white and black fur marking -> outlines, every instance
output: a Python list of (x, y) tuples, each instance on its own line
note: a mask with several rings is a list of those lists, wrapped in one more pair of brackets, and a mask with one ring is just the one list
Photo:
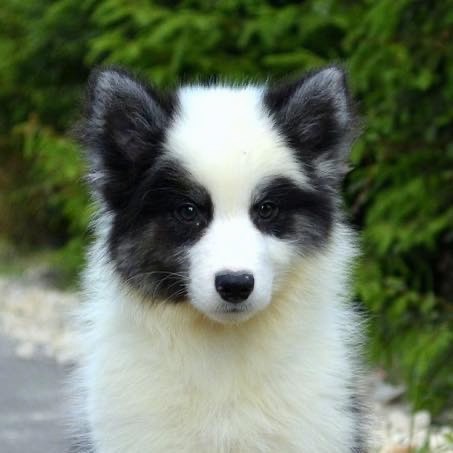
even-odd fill
[(90, 182), (100, 210), (95, 224), (96, 240), (92, 247), (84, 280), (86, 302), (80, 311), (80, 335), (83, 357), (76, 381), (81, 406), (76, 421), (81, 425), (76, 451), (103, 453), (151, 453), (170, 452), (205, 453), (288, 452), (322, 453), (366, 451), (360, 400), (359, 321), (348, 301), (348, 271), (355, 254), (354, 239), (341, 214), (339, 188), (347, 166), (347, 155), (356, 130), (356, 121), (342, 68), (329, 67), (310, 73), (296, 82), (275, 86), (210, 84), (185, 86), (164, 94), (118, 68), (97, 70), (90, 79), (86, 114), (78, 129), (90, 166)]

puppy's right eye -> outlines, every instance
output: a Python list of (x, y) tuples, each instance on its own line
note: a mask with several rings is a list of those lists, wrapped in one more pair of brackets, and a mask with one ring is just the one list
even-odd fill
[(177, 219), (183, 222), (189, 223), (193, 222), (197, 219), (199, 215), (197, 207), (192, 203), (184, 203), (175, 210), (175, 215)]
[(279, 211), (278, 206), (272, 202), (268, 201), (264, 201), (266, 202), (263, 202), (257, 206), (257, 212), (260, 218), (263, 220), (267, 221), (271, 220), (277, 216)]

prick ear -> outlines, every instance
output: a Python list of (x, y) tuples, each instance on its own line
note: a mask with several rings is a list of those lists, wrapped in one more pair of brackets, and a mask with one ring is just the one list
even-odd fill
[(264, 96), (265, 103), (271, 112), (277, 126), (281, 131), (290, 145), (298, 151), (301, 160), (308, 163), (318, 170), (319, 174), (335, 183), (341, 180), (347, 169), (347, 159), (351, 143), (356, 135), (357, 123), (344, 72), (340, 67), (328, 67), (323, 69), (309, 73), (303, 78), (293, 83), (269, 88)]
[(150, 167), (161, 150), (166, 128), (171, 120), (175, 105), (174, 98), (168, 95), (165, 96), (121, 69), (110, 68), (94, 71), (89, 79), (86, 112), (84, 117), (77, 129), (78, 138), (86, 148), (90, 165), (90, 178), (94, 189), (111, 209), (117, 209), (125, 206), (134, 187), (143, 172)]

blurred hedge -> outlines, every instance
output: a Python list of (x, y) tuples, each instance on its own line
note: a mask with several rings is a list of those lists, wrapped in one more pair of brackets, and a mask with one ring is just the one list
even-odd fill
[(57, 246), (70, 270), (80, 266), (89, 212), (88, 199), (80, 180), (83, 168), (78, 151), (65, 133), (80, 111), (80, 96), (90, 68), (98, 64), (113, 63), (125, 65), (154, 80), (158, 85), (220, 73), (232, 79), (290, 76), (331, 61), (346, 61), (365, 121), (364, 134), (352, 153), (355, 169), (348, 178), (345, 190), (354, 223), (363, 231), (364, 256), (358, 268), (357, 295), (370, 312), (370, 356), (407, 382), (411, 400), (417, 408), (427, 407), (437, 411), (452, 403), (453, 391), (453, 227), (453, 146), (452, 139), (453, 109), (453, 9), (450, 2), (395, 0), (334, 1), (330, 0), (285, 1), (231, 0), (219, 2), (204, 0), (163, 1), (89, 0), (3, 0), (0, 16), (0, 227), (3, 235), (21, 246)]

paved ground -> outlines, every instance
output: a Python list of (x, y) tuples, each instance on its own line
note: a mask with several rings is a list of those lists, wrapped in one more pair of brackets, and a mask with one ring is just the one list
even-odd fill
[(64, 414), (62, 408), (62, 384), (64, 380), (64, 369), (53, 360), (45, 357), (22, 359), (15, 354), (12, 342), (5, 337), (0, 337), (0, 453), (64, 453), (67, 449), (64, 432)]

